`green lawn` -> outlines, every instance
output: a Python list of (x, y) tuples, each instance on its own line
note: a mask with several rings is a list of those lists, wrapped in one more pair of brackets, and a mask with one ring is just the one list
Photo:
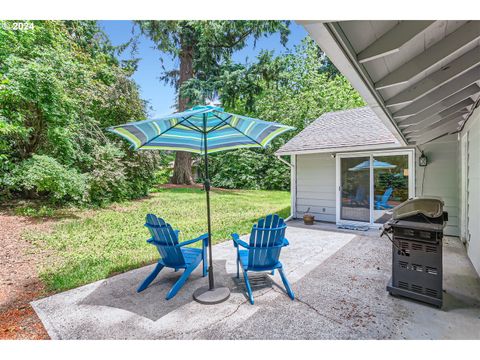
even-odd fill
[[(143, 225), (146, 213), (154, 213), (162, 217), (174, 227), (181, 230), (181, 241), (198, 236), (206, 231), (206, 216), (205, 193), (199, 189), (178, 188), (174, 189), (162, 189), (145, 199), (121, 204), (105, 209), (74, 212), (71, 217), (63, 220), (55, 226), (52, 232), (47, 234), (27, 233), (26, 237), (44, 251), (52, 254), (49, 261), (41, 265), (40, 274), (48, 289), (54, 291), (66, 290), (107, 277), (115, 273), (132, 269), (157, 260), (158, 254), (156, 248), (145, 241), (149, 236), (148, 231)], [(213, 241), (217, 243), (229, 239), (231, 232), (248, 233), (252, 225), (257, 219), (270, 213), (277, 213), (281, 216), (288, 217), (290, 210), (289, 192), (246, 190), (224, 191), (216, 190), (211, 193)]]

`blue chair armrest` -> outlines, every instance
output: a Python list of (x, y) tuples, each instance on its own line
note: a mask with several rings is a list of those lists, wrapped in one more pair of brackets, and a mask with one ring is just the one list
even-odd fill
[[(194, 239), (182, 242), (177, 245), (178, 247), (182, 247), (199, 241), (208, 239), (208, 234), (206, 233)], [(204, 244), (205, 246), (205, 241)]]
[(289, 242), (287, 238), (284, 238), (283, 241), (283, 246), (288, 246), (289, 244)]
[(235, 247), (238, 247), (239, 245), (247, 249), (251, 248), (250, 247), (248, 244), (241, 240), (239, 235), (235, 233), (234, 233), (232, 234), (231, 234), (234, 244)]

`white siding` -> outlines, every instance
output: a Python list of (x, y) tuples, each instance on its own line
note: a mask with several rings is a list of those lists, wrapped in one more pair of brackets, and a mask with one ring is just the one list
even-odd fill
[(336, 220), (335, 214), (336, 210), (335, 201), (336, 197), (335, 188), (336, 184), (335, 159), (329, 154), (306, 154), (306, 155), (296, 155), (296, 217), (301, 218), (306, 210), (310, 207), (310, 212), (314, 214), (316, 220), (332, 222)]
[[(459, 222), (459, 183), (460, 179), (459, 144), (455, 134), (421, 146), (429, 160), (428, 167), (418, 167), (418, 158), (420, 154), (416, 152), (415, 190), (416, 196), (440, 196), (445, 202), (445, 210), (449, 215), (449, 220), (445, 229), (446, 234), (452, 236), (459, 236), (460, 231)], [(332, 222), (336, 222), (336, 168), (336, 160), (329, 154), (305, 154), (296, 156), (296, 217), (301, 218), (306, 210), (310, 207), (310, 212), (315, 215), (316, 220)]]
[(466, 127), (461, 135), (468, 133), (468, 151), (462, 155), (462, 159), (466, 159), (467, 167), (466, 172), (467, 178), (465, 182), (467, 190), (465, 196), (467, 203), (465, 207), (467, 214), (462, 216), (462, 220), (466, 226), (466, 241), (468, 254), (478, 274), (480, 274), (480, 109), (477, 109), (467, 123)]
[(428, 166), (419, 168), (418, 163), (419, 152), (416, 153), (416, 196), (439, 196), (444, 200), (445, 204), (444, 210), (448, 212), (449, 220), (445, 229), (445, 234), (453, 236), (459, 236), (460, 232), (459, 223), (459, 184), (460, 178), (459, 174), (460, 170), (459, 158), (459, 143), (457, 139), (457, 135), (451, 135), (419, 147), (424, 151), (428, 159)]

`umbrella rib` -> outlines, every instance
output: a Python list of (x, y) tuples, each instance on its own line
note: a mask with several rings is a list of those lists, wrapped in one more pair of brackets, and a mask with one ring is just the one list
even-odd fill
[(187, 123), (191, 125), (194, 129), (201, 133), (205, 132), (200, 128), (189, 121), (187, 119)]
[(144, 146), (148, 143), (149, 143), (156, 139), (170, 130), (181, 124), (185, 121), (186, 121), (191, 117), (195, 115), (191, 115), (185, 118), (182, 117), (183, 120), (180, 121), (174, 125), (170, 127), (166, 130), (157, 135), (147, 142), (138, 147), (136, 150), (138, 150)]
[(220, 128), (225, 124), (229, 125), (225, 122), (233, 116), (231, 115), (230, 115), (225, 119), (220, 118), (214, 114), (217, 118), (221, 119), (221, 123), (214, 127), (208, 131), (207, 130), (207, 134), (216, 130)]
[[(226, 124), (240, 133), (254, 142), (259, 145), (263, 148), (264, 146), (260, 143), (243, 132), (237, 128), (233, 126), (225, 121), (225, 125)], [(216, 117), (223, 121), (223, 119), (222, 119), (215, 114), (212, 114)]]

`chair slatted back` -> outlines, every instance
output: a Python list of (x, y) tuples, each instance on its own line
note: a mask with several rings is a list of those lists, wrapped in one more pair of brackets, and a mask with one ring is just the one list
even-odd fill
[(389, 187), (385, 192), (382, 197), (381, 200), (381, 204), (387, 204), (387, 203), (393, 192), (393, 188), (391, 187)]
[(267, 268), (275, 265), (278, 261), (280, 254), (281, 246), (285, 235), (286, 224), (282, 218), (275, 214), (276, 215), (269, 215), (264, 219), (260, 219), (257, 224), (253, 226), (250, 237), (249, 244), (251, 248), (249, 252), (248, 266), (256, 268)]
[(166, 223), (162, 218), (159, 218), (153, 214), (148, 214), (146, 217), (146, 222), (145, 226), (148, 228), (150, 233), (161, 256), (165, 266), (175, 268), (185, 266), (185, 260), (180, 248), (176, 246), (178, 243), (178, 236), (172, 228), (170, 224)]

